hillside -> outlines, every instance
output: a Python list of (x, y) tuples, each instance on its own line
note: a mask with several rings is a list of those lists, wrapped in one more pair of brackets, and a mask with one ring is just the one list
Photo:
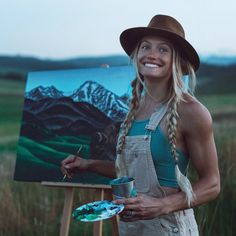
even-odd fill
[(128, 65), (129, 61), (128, 57), (124, 56), (111, 56), (91, 57), (71, 58), (73, 59), (60, 60), (42, 59), (31, 57), (25, 57), (17, 56), (13, 57), (9, 56), (0, 56), (0, 72), (2, 75), (11, 72), (20, 73), (24, 74), (30, 71), (51, 70), (56, 70), (73, 69), (94, 67), (98, 67), (102, 65), (107, 64), (111, 66), (117, 66)]
[[(99, 67), (107, 64), (110, 66), (122, 66), (130, 64), (128, 56), (110, 55), (112, 56), (88, 57), (74, 58), (70, 59), (60, 60), (42, 59), (30, 57), (15, 56), (0, 56), (0, 79), (5, 79), (18, 80), (25, 81), (26, 75), (29, 71), (52, 70), (58, 70), (73, 69), (95, 67)], [(221, 62), (219, 57), (217, 57), (217, 63), (215, 63), (216, 59), (215, 58), (205, 59), (203, 57), (201, 65), (197, 73), (197, 77), (199, 82), (197, 89), (197, 94), (216, 94), (235, 93), (236, 89), (236, 61), (232, 60), (228, 63), (223, 56)]]

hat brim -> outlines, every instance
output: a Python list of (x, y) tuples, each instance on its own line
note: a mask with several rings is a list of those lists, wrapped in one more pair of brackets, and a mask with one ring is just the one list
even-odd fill
[(198, 55), (196, 51), (190, 43), (182, 37), (174, 33), (165, 30), (149, 27), (134, 27), (136, 28), (131, 28), (126, 30), (121, 33), (120, 38), (120, 42), (125, 52), (130, 56), (137, 45), (142, 38), (149, 35), (158, 36), (166, 38), (172, 42), (177, 48), (179, 48), (181, 53), (183, 53), (184, 57), (191, 63), (195, 71), (197, 71), (200, 65), (200, 60)]

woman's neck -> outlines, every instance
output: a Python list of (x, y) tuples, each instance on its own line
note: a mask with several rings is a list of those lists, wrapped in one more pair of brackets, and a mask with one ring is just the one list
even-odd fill
[(136, 114), (135, 117), (137, 120), (141, 120), (145, 119), (150, 118), (150, 117), (152, 113), (157, 111), (168, 101), (169, 97), (167, 94), (163, 94), (163, 96), (157, 96), (153, 98), (152, 98), (146, 91), (144, 95), (141, 99), (139, 109), (138, 109)]
[(145, 88), (144, 86), (145, 94), (144, 98), (147, 104), (148, 103), (162, 103), (168, 99), (170, 90), (170, 83), (169, 83), (162, 81), (153, 81), (145, 80)]

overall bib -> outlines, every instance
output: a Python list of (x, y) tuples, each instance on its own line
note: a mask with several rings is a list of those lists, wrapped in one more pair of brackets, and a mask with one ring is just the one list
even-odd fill
[[(135, 186), (138, 193), (145, 194), (153, 197), (160, 198), (164, 197), (165, 193), (159, 184), (151, 153), (151, 132), (156, 130), (157, 127), (166, 112), (167, 108), (166, 106), (165, 108), (158, 112), (153, 113), (147, 126), (146, 127), (146, 135), (130, 136), (126, 136), (126, 139), (122, 154), (119, 158), (123, 158), (120, 161), (124, 162), (128, 176), (135, 178)], [(120, 221), (119, 228), (120, 236), (158, 236), (156, 235), (165, 236), (198, 236), (198, 228), (194, 216), (193, 209), (188, 209), (186, 210), (180, 211), (165, 215), (149, 220), (141, 220), (133, 222), (126, 222)]]

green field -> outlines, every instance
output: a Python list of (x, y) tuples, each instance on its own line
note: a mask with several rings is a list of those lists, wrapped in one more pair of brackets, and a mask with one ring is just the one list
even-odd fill
[(215, 95), (207, 96), (199, 96), (198, 98), (210, 111), (212, 115), (213, 115), (220, 112), (231, 112), (235, 113), (236, 111), (236, 93), (234, 94)]
[(16, 147), (16, 143), (18, 139), (19, 130), (20, 130), (21, 117), (23, 108), (25, 83), (22, 82), (10, 81), (0, 79), (0, 135), (0, 151), (8, 150), (15, 151)]
[[(53, 236), (59, 234), (60, 222), (64, 199), (64, 190), (59, 188), (47, 188), (42, 186), (38, 183), (33, 183), (17, 182), (12, 180), (15, 165), (16, 151), (20, 127), (23, 104), (23, 97), (25, 84), (22, 82), (0, 80), (0, 176), (1, 180), (0, 185), (0, 236), (17, 236), (42, 235)], [(221, 95), (201, 96), (198, 99), (211, 111), (214, 122), (215, 138), (218, 152), (221, 177), (222, 192), (218, 198), (209, 204), (197, 208), (196, 211), (197, 220), (199, 224), (201, 235), (208, 236), (218, 235), (223, 236), (234, 236), (236, 229), (236, 225), (234, 222), (236, 218), (236, 118), (236, 95), (230, 94)], [(72, 220), (70, 231), (70, 236), (81, 235), (92, 235), (92, 225), (79, 223)], [(73, 208), (78, 206), (85, 202), (95, 200), (93, 190), (76, 190), (74, 199)], [(111, 225), (109, 221), (105, 221), (105, 231), (104, 235), (111, 235)]]

